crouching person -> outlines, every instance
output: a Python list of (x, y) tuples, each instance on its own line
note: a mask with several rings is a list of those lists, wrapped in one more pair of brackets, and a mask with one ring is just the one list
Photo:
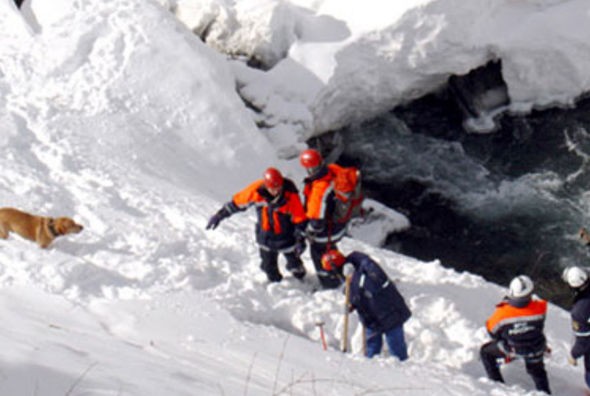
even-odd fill
[(350, 309), (357, 311), (360, 320), (366, 329), (366, 356), (370, 358), (381, 353), (384, 336), (387, 343), (390, 353), (401, 361), (407, 360), (408, 356), (404, 333), (403, 325), (410, 318), (411, 313), (405, 301), (394, 284), (380, 266), (368, 255), (358, 252), (353, 252), (345, 257), (337, 250), (331, 249), (322, 256), (322, 268), (343, 278), (343, 271), (347, 276), (351, 275), (350, 288)]
[(481, 358), (488, 377), (495, 381), (504, 382), (500, 369), (497, 364), (497, 359), (501, 358), (508, 361), (516, 357), (524, 359), (527, 372), (532, 378), (537, 390), (550, 394), (548, 378), (544, 365), (544, 354), (547, 348), (546, 339), (543, 332), (547, 309), (547, 302), (543, 300), (532, 299), (532, 295), (534, 287), (532, 280), (526, 275), (520, 275), (512, 280), (509, 286), (508, 294), (503, 301), (498, 304), (495, 311), (486, 322), (486, 328), (493, 341), (484, 344), (480, 350)]

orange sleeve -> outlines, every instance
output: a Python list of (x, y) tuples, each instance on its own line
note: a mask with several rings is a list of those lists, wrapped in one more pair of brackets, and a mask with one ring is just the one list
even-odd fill
[(292, 221), (295, 224), (299, 224), (307, 220), (307, 218), (302, 204), (298, 194), (296, 193), (289, 193), (289, 207), (291, 215)]
[(261, 198), (258, 192), (258, 188), (263, 184), (263, 180), (257, 180), (233, 196), (232, 201), (238, 208), (243, 209), (254, 203), (260, 202)]
[(306, 200), (306, 214), (307, 218), (315, 220), (324, 218), (326, 214), (327, 197), (332, 188), (330, 183), (327, 180), (321, 179), (313, 182), (310, 186), (306, 186), (304, 192)]
[(489, 333), (493, 333), (493, 331), (492, 331), (499, 322), (504, 318), (506, 314), (504, 309), (502, 308), (508, 303), (501, 303), (497, 305), (496, 309), (488, 319), (487, 318), (486, 324), (486, 328)]

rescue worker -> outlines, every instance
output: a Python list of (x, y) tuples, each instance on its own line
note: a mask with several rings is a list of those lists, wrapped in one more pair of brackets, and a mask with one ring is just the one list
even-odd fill
[(514, 358), (518, 357), (524, 360), (527, 373), (532, 377), (537, 390), (550, 394), (548, 378), (544, 365), (544, 354), (547, 349), (545, 336), (543, 332), (547, 309), (547, 301), (532, 298), (534, 284), (528, 276), (521, 275), (514, 278), (510, 283), (508, 293), (504, 300), (497, 305), (496, 309), (486, 322), (486, 329), (493, 340), (483, 345), (480, 350), (481, 359), (488, 377), (495, 381), (504, 382), (497, 360), (502, 359), (509, 361)]
[(572, 266), (565, 269), (562, 275), (563, 280), (569, 285), (574, 295), (574, 301), (570, 312), (572, 321), (572, 327), (575, 337), (575, 341), (571, 349), (568, 359), (569, 363), (576, 367), (578, 358), (583, 357), (585, 370), (585, 380), (586, 384), (590, 389), (590, 292), (588, 272), (584, 269), (576, 266)]
[(266, 274), (269, 282), (279, 282), (283, 278), (278, 266), (278, 258), (279, 252), (283, 254), (287, 262), (286, 268), (296, 279), (301, 279), (305, 276), (306, 272), (300, 257), (305, 247), (304, 231), (306, 223), (306, 218), (297, 188), (291, 180), (286, 178), (275, 168), (270, 167), (264, 172), (263, 179), (254, 182), (233, 196), (232, 200), (228, 202), (214, 215), (209, 220), (206, 229), (215, 229), (221, 221), (237, 212), (246, 210), (250, 206), (256, 206), (258, 220), (255, 229), (257, 242), (261, 259), (260, 267)]
[(323, 269), (340, 277), (344, 274), (351, 276), (350, 291), (350, 311), (356, 310), (362, 323), (366, 330), (366, 356), (370, 358), (381, 353), (384, 336), (387, 343), (390, 353), (401, 361), (407, 360), (408, 356), (404, 333), (403, 325), (410, 318), (411, 313), (406, 303), (396, 287), (376, 261), (366, 254), (354, 251), (345, 257), (341, 252), (335, 249), (331, 249), (322, 256), (322, 263)]
[(322, 255), (329, 249), (337, 247), (336, 243), (342, 239), (346, 231), (347, 223), (334, 222), (332, 218), (335, 208), (334, 193), (332, 187), (332, 176), (320, 153), (314, 149), (306, 149), (300, 155), (300, 163), (306, 170), (308, 176), (304, 180), (304, 187), (303, 191), (305, 212), (308, 219), (306, 234), (310, 243), (310, 254), (321, 286), (326, 289), (336, 288), (341, 285), (342, 279), (334, 274), (323, 270), (321, 262)]

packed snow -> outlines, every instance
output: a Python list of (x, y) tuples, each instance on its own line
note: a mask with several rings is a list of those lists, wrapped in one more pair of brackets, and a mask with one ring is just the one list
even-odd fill
[[(309, 136), (357, 120), (430, 90), (451, 73), (465, 72), (490, 58), (501, 56), (512, 102), (531, 106), (553, 102), (570, 103), (589, 87), (588, 42), (590, 7), (586, 1), (529, 0), (407, 1), (404, 7), (373, 0), (343, 2), (336, 0), (259, 1), (27, 0), (20, 12), (10, 0), (0, 0), (0, 128), (0, 195), (2, 204), (46, 216), (70, 216), (86, 227), (81, 234), (59, 238), (46, 250), (13, 234), (0, 244), (1, 374), (1, 395), (358, 395), (534, 395), (532, 382), (518, 361), (503, 368), (507, 385), (487, 381), (477, 353), (487, 338), (483, 323), (505, 291), (477, 276), (444, 268), (439, 262), (421, 262), (378, 247), (387, 233), (410, 226), (408, 219), (374, 202), (371, 222), (356, 226), (340, 245), (344, 252), (362, 250), (378, 260), (405, 296), (414, 315), (406, 325), (410, 359), (402, 364), (388, 355), (367, 361), (361, 354), (361, 329), (355, 315), (351, 315), (352, 353), (339, 352), (344, 298), (340, 290), (319, 291), (308, 252), (303, 255), (309, 275), (303, 283), (287, 276), (280, 284), (266, 284), (253, 234), (254, 211), (234, 215), (214, 231), (205, 231), (206, 220), (233, 194), (274, 165), (300, 184), (303, 174), (293, 159)], [(553, 394), (574, 395), (583, 393), (583, 367), (570, 367), (565, 359), (572, 339), (568, 312), (550, 305), (546, 332), (553, 351), (546, 361)], [(250, 68), (239, 58), (255, 54), (273, 67), (266, 71)], [(319, 321), (323, 322), (329, 350), (321, 349)], [(207, 34), (206, 44), (197, 36)]]

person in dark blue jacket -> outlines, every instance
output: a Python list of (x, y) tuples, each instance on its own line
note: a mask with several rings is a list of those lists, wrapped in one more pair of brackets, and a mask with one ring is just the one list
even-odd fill
[(381, 353), (384, 335), (391, 354), (395, 356), (401, 361), (407, 360), (408, 356), (404, 333), (403, 325), (410, 318), (411, 313), (404, 299), (394, 284), (380, 266), (369, 256), (363, 253), (355, 251), (345, 257), (337, 249), (331, 249), (322, 256), (322, 265), (324, 270), (343, 276), (343, 269), (346, 263), (346, 269), (344, 273), (352, 272), (350, 291), (350, 310), (357, 310), (361, 323), (366, 327), (366, 356), (370, 358)]
[(568, 361), (576, 367), (578, 358), (583, 357), (585, 369), (585, 382), (590, 389), (590, 288), (590, 284), (588, 272), (584, 269), (576, 266), (566, 267), (562, 275), (563, 280), (569, 285), (573, 292), (574, 296), (574, 301), (571, 310), (572, 328), (575, 335), (575, 342), (571, 349)]

